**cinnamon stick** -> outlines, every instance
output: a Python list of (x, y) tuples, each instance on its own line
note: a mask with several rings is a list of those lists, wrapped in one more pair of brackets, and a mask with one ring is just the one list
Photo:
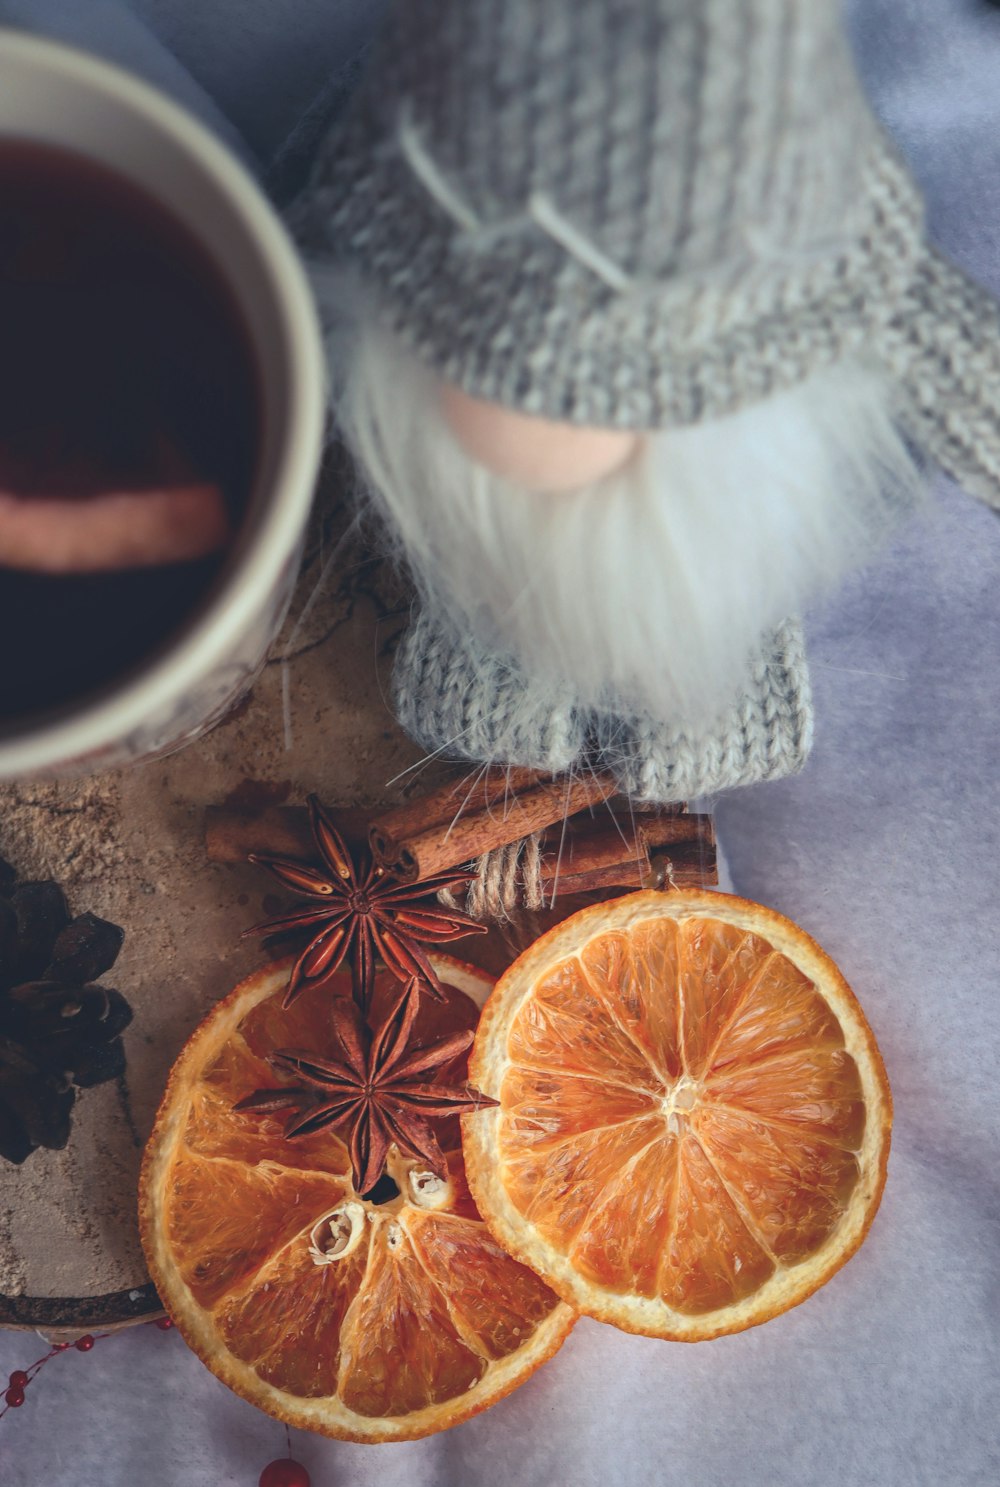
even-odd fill
[(552, 826), (544, 834), (540, 843), (541, 857), (540, 873), (543, 884), (549, 888), (565, 879), (598, 877), (610, 871), (616, 874), (615, 884), (627, 881), (634, 887), (643, 886), (651, 871), (649, 849), (641, 834), (627, 818), (620, 819), (609, 814), (596, 821), (588, 817), (578, 817)]
[[(333, 809), (334, 821), (352, 848), (368, 843), (382, 862), (389, 866), (398, 854), (397, 833), (419, 840), (447, 839), (445, 867), (456, 865), (562, 818), (565, 809), (572, 813), (595, 800), (603, 799), (615, 789), (610, 777), (591, 777), (567, 791), (568, 781), (540, 775), (530, 769), (494, 769), (453, 779), (425, 797), (378, 813), (345, 807)], [(306, 812), (303, 807), (275, 807), (259, 810), (212, 806), (206, 808), (205, 839), (208, 859), (221, 862), (243, 862), (251, 851), (277, 856), (308, 857), (315, 855)], [(486, 842), (470, 828), (467, 815), (488, 827)], [(544, 785), (545, 796), (534, 793)]]
[(714, 834), (710, 846), (700, 841), (677, 843), (668, 852), (654, 854), (651, 859), (653, 873), (651, 886), (659, 888), (708, 887), (717, 886), (719, 879)]
[(647, 847), (651, 849), (692, 840), (702, 840), (715, 851), (714, 819), (711, 815), (686, 813), (681, 816), (658, 810), (635, 814), (635, 825)]
[[(633, 888), (660, 886), (670, 881), (669, 870), (682, 872), (686, 882), (702, 887), (718, 882), (712, 817), (705, 815), (654, 813), (638, 813), (631, 817), (609, 815), (596, 822), (581, 816), (566, 823), (566, 828), (552, 827), (542, 839), (540, 875), (544, 889), (561, 894), (607, 887)], [(650, 849), (664, 849), (655, 858)]]
[[(251, 851), (266, 856), (308, 860), (317, 856), (305, 807), (281, 806), (256, 810), (210, 805), (205, 811), (205, 846), (209, 861), (224, 863), (246, 862)], [(369, 812), (355, 808), (338, 808), (331, 812), (338, 829), (352, 849), (366, 843)]]
[(549, 879), (543, 873), (542, 886), (547, 900), (554, 898), (561, 901), (565, 896), (604, 890), (635, 891), (640, 889), (661, 888), (712, 887), (719, 881), (713, 857), (709, 866), (701, 851), (691, 851), (691, 844), (681, 844), (669, 857), (655, 858), (646, 874), (639, 878), (634, 862), (613, 865), (605, 870), (582, 875), (559, 875), (557, 879)]
[(378, 841), (400, 840), (436, 825), (447, 826), (458, 814), (481, 809), (531, 788), (543, 778), (537, 771), (524, 767), (488, 766), (484, 769), (464, 773), (445, 782), (423, 796), (380, 811), (371, 819), (370, 839), (377, 856), (382, 856)]
[[(562, 898), (566, 895), (613, 888), (626, 889), (655, 886), (710, 886), (718, 881), (713, 824), (710, 816), (657, 811), (615, 816), (603, 814), (596, 819), (585, 812), (551, 825), (542, 838), (540, 876), (544, 893)], [(205, 832), (206, 853), (210, 861), (234, 863), (245, 862), (250, 852), (305, 860), (316, 856), (305, 808), (285, 806), (254, 810), (210, 806), (206, 811)], [(363, 845), (367, 836), (368, 813), (355, 807), (334, 810), (335, 823), (353, 848)]]
[[(675, 839), (651, 855), (638, 822), (629, 818), (596, 824), (580, 817), (570, 821), (565, 830), (554, 827), (542, 839), (544, 854), (536, 871), (524, 858), (509, 864), (500, 857), (488, 862), (486, 873), (470, 886), (467, 908), (476, 918), (498, 917), (503, 923), (519, 908), (539, 912), (534, 906), (540, 901), (550, 914), (570, 902), (597, 902), (615, 892), (713, 886), (718, 880), (713, 825), (709, 816), (690, 816), (691, 834), (687, 839)], [(646, 819), (652, 834), (656, 834), (660, 825), (655, 816)]]
[(539, 776), (527, 771), (523, 787), (514, 793), (502, 770), (498, 779), (486, 775), (467, 789), (456, 805), (455, 785), (448, 786), (449, 813), (441, 815), (442, 792), (421, 812), (417, 801), (404, 821), (404, 829), (387, 830), (384, 816), (374, 823), (369, 837), (376, 860), (406, 883), (418, 881), (541, 830), (615, 794), (618, 786), (610, 775), (589, 772), (579, 777)]

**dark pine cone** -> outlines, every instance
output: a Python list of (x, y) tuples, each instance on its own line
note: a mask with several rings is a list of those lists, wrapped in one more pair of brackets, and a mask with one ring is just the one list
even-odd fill
[(15, 872), (0, 858), (0, 1157), (19, 1164), (39, 1146), (58, 1150), (67, 1144), (76, 1088), (99, 1084), (120, 1075), (126, 1066), (121, 1034), (133, 1017), (129, 1005), (118, 992), (93, 984), (116, 960), (125, 936), (120, 928), (87, 912), (71, 920), (61, 888), (53, 882), (16, 882)]

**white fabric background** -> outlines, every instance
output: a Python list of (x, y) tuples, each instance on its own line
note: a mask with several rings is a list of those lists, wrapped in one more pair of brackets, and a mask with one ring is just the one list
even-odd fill
[[(885, 1200), (868, 1242), (847, 1268), (806, 1305), (758, 1331), (691, 1348), (628, 1337), (583, 1321), (555, 1361), (507, 1402), (442, 1438), (375, 1449), (294, 1437), (315, 1487), (604, 1487), (610, 1483), (739, 1487), (968, 1487), (1000, 1481), (1000, 1215), (998, 1170), (1000, 1043), (1000, 783), (996, 763), (1000, 692), (1000, 520), (941, 480), (933, 509), (810, 625), (819, 732), (813, 760), (800, 778), (746, 791), (719, 803), (719, 825), (738, 889), (796, 918), (833, 954), (862, 998), (887, 1060), (896, 1100), (896, 1130)], [(175, 1335), (145, 1328), (55, 1362), (0, 1427), (0, 1481), (7, 1487), (156, 1484), (165, 1487), (254, 1487), (263, 1464), (284, 1452), (283, 1430), (218, 1385)], [(81, 40), (162, 81), (267, 168), (302, 109), (343, 72), (379, 5), (343, 0), (0, 0), (0, 19)], [(934, 236), (970, 270), (1000, 293), (1000, 12), (980, 0), (851, 0), (851, 18), (861, 64), (875, 103), (927, 188)], [(33, 1338), (0, 1333), (0, 1377), (37, 1356)]]

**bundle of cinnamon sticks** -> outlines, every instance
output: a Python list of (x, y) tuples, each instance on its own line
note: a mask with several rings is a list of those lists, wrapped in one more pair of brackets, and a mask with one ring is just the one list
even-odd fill
[[(672, 886), (710, 886), (718, 881), (712, 817), (688, 813), (683, 805), (656, 810), (627, 809), (613, 799), (617, 787), (610, 776), (594, 772), (575, 777), (543, 775), (531, 770), (494, 768), (456, 777), (425, 796), (374, 814), (351, 808), (333, 811), (339, 828), (352, 846), (366, 841), (376, 860), (403, 880), (415, 883), (449, 868), (482, 859), (485, 854), (540, 833), (540, 868), (542, 889), (549, 898), (598, 890)], [(244, 862), (249, 852), (309, 859), (313, 851), (305, 808), (276, 806), (259, 812), (210, 806), (206, 820), (206, 850), (211, 861)]]

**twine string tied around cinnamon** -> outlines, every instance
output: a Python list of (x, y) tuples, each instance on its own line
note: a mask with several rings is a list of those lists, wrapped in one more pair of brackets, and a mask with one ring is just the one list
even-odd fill
[(475, 863), (476, 877), (468, 886), (461, 904), (455, 894), (446, 890), (438, 895), (440, 901), (450, 907), (462, 909), (477, 919), (508, 920), (515, 908), (542, 909), (544, 902), (541, 843), (543, 832), (536, 832), (482, 854)]

